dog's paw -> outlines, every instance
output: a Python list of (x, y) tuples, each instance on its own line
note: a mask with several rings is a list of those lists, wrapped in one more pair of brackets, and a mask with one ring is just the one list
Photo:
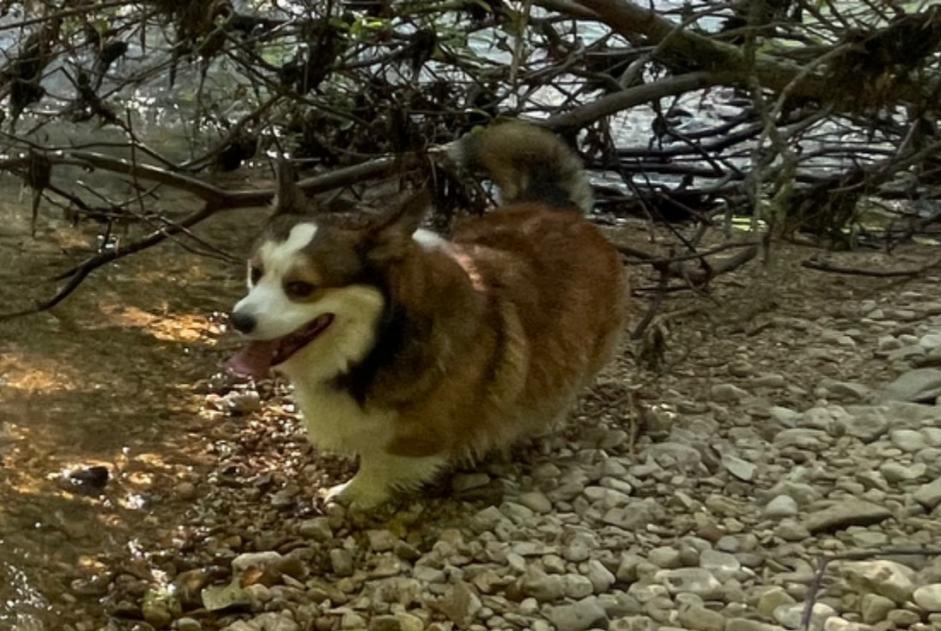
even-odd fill
[(378, 487), (364, 483), (359, 478), (355, 477), (348, 481), (330, 488), (325, 495), (326, 503), (338, 503), (355, 510), (367, 510), (375, 508), (383, 504), (390, 498), (390, 494), (385, 487)]

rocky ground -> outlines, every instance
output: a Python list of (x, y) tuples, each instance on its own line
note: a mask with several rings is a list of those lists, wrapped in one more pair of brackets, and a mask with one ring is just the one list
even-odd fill
[[(941, 502), (941, 369), (941, 301), (934, 296), (937, 276), (887, 288), (782, 266), (769, 277), (740, 279), (727, 283), (713, 304), (688, 298), (668, 307), (659, 324), (667, 338), (658, 373), (637, 368), (629, 351), (584, 399), (566, 429), (472, 471), (458, 472), (421, 498), (410, 498), (378, 514), (363, 516), (318, 503), (317, 491), (350, 473), (350, 464), (317, 455), (306, 443), (282, 385), (263, 383), (257, 389), (218, 378), (207, 383), (206, 416), (214, 422), (220, 463), (209, 479), (183, 483), (175, 492), (201, 498), (188, 531), (167, 555), (166, 587), (141, 584), (111, 593), (112, 612), (145, 620), (155, 628), (290, 631), (302, 629), (442, 630), (451, 629), (611, 630), (677, 628), (699, 631), (770, 631), (774, 629), (941, 628), (941, 527), (932, 512)], [(775, 289), (757, 297), (756, 282)]]
[[(620, 360), (581, 401), (565, 429), (445, 479), (425, 493), (366, 516), (322, 504), (319, 493), (352, 473), (352, 463), (313, 451), (302, 432), (285, 386), (279, 383), (239, 384), (218, 375), (196, 386), (202, 408), (184, 438), (205, 448), (200, 461), (161, 492), (164, 511), (159, 538), (139, 541), (133, 556), (115, 551), (76, 576), (69, 587), (77, 604), (94, 597), (106, 614), (63, 625), (67, 629), (226, 629), (230, 631), (520, 629), (540, 631), (687, 629), (694, 631), (771, 631), (779, 629), (941, 629), (941, 526), (934, 511), (941, 502), (941, 307), (937, 274), (903, 282), (822, 274), (798, 266), (808, 253), (794, 248), (780, 252), (770, 270), (747, 269), (719, 280), (710, 295), (668, 297), (639, 362), (637, 346), (627, 344)], [(933, 253), (917, 250), (890, 264), (911, 267)], [(891, 260), (866, 254), (854, 262), (873, 269)]]

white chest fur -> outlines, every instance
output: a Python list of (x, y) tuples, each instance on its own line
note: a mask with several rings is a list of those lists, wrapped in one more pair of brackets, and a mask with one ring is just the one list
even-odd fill
[(299, 407), (312, 442), (321, 449), (350, 454), (364, 454), (382, 452), (391, 439), (395, 413), (391, 411), (364, 410), (349, 394), (326, 383), (306, 384), (302, 381), (295, 383), (294, 397)]

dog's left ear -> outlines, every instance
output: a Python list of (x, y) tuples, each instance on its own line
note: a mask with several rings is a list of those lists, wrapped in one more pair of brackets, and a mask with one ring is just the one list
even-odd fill
[(303, 191), (298, 187), (295, 181), (295, 171), (291, 162), (285, 158), (280, 158), (276, 165), (277, 187), (272, 209), (272, 217), (284, 214), (304, 214), (313, 208)]
[(427, 189), (423, 188), (405, 194), (393, 205), (393, 209), (384, 215), (372, 226), (371, 231), (375, 237), (380, 238), (398, 236), (411, 237), (421, 224), (432, 205), (431, 195)]
[(419, 227), (432, 205), (431, 195), (427, 189), (422, 188), (405, 194), (393, 205), (393, 209), (380, 217), (368, 228), (369, 236), (368, 241), (372, 258), (377, 259), (395, 258), (403, 253), (408, 244), (412, 241), (412, 236)]

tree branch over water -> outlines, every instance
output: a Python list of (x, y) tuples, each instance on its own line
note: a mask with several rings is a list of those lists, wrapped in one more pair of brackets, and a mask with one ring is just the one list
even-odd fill
[[(650, 250), (647, 260), (699, 261), (705, 284), (716, 266), (706, 260), (705, 234), (732, 239), (731, 217), (750, 216), (751, 240), (764, 245), (802, 233), (826, 247), (887, 247), (934, 231), (941, 192), (941, 162), (936, 157), (941, 87), (941, 8), (881, 10), (866, 3), (840, 12), (808, 0), (691, 3), (682, 9), (627, 0), (535, 0), (531, 3), (429, 1), (418, 5), (314, 1), (241, 10), (227, 0), (183, 2), (156, 0), (147, 3), (101, 2), (66, 8), (53, 2), (10, 3), (6, 22), (1, 21), (0, 103), (7, 115), (0, 132), (1, 168), (35, 188), (37, 238), (68, 226), (48, 212), (52, 202), (87, 240), (112, 239), (121, 224), (124, 243), (64, 266), (65, 293), (38, 305), (57, 304), (93, 269), (171, 238), (206, 252), (213, 250), (192, 230), (220, 211), (267, 205), (274, 191), (251, 182), (268, 178), (270, 160), (286, 156), (295, 162), (304, 191), (381, 204), (381, 198), (412, 180), (431, 181), (444, 225), (457, 214), (482, 211), (488, 196), (438, 159), (440, 149), (462, 134), (497, 117), (526, 117), (557, 131), (575, 145), (596, 176), (600, 215), (632, 216), (665, 226), (675, 240)], [(153, 210), (148, 201), (168, 187), (198, 199), (199, 210)], [(76, 168), (93, 171), (97, 182), (114, 183), (118, 198), (74, 177)], [(873, 206), (893, 216), (884, 230), (867, 218)]]

